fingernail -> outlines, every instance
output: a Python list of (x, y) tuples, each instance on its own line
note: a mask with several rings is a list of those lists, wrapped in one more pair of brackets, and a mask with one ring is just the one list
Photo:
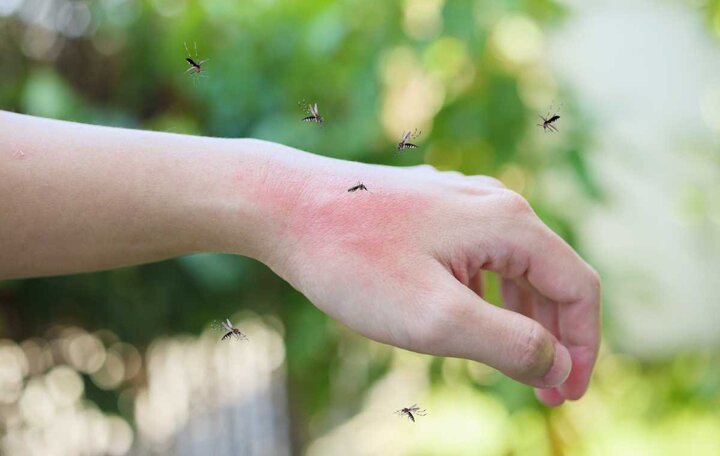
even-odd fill
[(561, 385), (566, 380), (570, 373), (572, 366), (572, 361), (568, 350), (563, 345), (556, 341), (554, 345), (555, 352), (552, 366), (547, 374), (543, 377), (542, 381), (546, 387), (553, 387)]

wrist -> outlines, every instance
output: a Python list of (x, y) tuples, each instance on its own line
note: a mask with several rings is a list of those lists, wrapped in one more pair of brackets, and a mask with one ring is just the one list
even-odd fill
[(208, 182), (213, 189), (211, 198), (206, 201), (209, 208), (196, 236), (197, 242), (192, 250), (232, 253), (250, 257), (259, 260), (274, 269), (285, 260), (284, 256), (291, 246), (287, 234), (287, 226), (292, 218), (298, 196), (302, 191), (308, 173), (316, 156), (292, 148), (265, 141), (250, 139), (219, 140), (221, 151)]

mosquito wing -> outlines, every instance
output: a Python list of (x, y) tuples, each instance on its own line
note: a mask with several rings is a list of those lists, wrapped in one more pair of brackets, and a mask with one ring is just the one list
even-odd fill
[(408, 141), (411, 135), (411, 131), (406, 131), (408, 132), (403, 132), (402, 139), (401, 138), (401, 143), (404, 143)]
[(210, 322), (210, 326), (211, 330), (215, 333), (220, 333), (224, 334), (230, 331), (230, 329), (226, 327), (226, 322), (221, 320), (215, 319)]
[(310, 114), (315, 117), (317, 117), (319, 116), (318, 112), (317, 103), (316, 103), (310, 106)]

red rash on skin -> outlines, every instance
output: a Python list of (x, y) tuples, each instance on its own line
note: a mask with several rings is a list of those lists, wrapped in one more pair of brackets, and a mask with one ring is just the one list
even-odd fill
[[(411, 221), (417, 219), (417, 212), (428, 206), (428, 200), (416, 194), (400, 193), (370, 193), (365, 191), (349, 192), (342, 190), (336, 194), (326, 195), (321, 202), (311, 202), (297, 205), (298, 210), (289, 227), (290, 234), (299, 240), (301, 248), (309, 255), (327, 259), (331, 261), (338, 252), (347, 252), (361, 260), (357, 265), (349, 264), (348, 268), (353, 269), (356, 273), (362, 271), (365, 264), (372, 264), (385, 274), (397, 280), (407, 280), (415, 257), (406, 254), (415, 241), (416, 228)], [(368, 287), (374, 278), (367, 275), (364, 279)]]
[[(429, 207), (430, 201), (427, 196), (395, 187), (382, 188), (366, 183), (370, 191), (360, 190), (350, 193), (346, 190), (357, 183), (351, 180), (342, 183), (338, 178), (320, 173), (304, 176), (302, 172), (287, 172), (281, 167), (274, 166), (271, 176), (262, 172), (255, 175), (252, 197), (279, 212), (275, 219), (283, 223), (286, 231), (307, 255), (332, 257), (335, 252), (347, 251), (375, 264), (382, 262), (389, 267), (398, 258), (397, 251), (405, 249), (414, 242), (417, 229), (411, 221), (421, 219), (417, 214)], [(246, 183), (247, 176), (238, 174), (235, 180)], [(398, 270), (398, 265), (390, 270)]]
[(347, 250), (365, 258), (376, 261), (389, 256), (389, 254), (403, 249), (412, 242), (414, 229), (410, 221), (416, 218), (418, 212), (428, 205), (425, 199), (414, 194), (402, 193), (371, 193), (359, 190), (353, 193), (342, 190), (335, 195), (327, 195), (323, 200), (297, 205), (299, 210), (290, 226), (291, 233), (303, 242), (310, 251), (334, 251), (339, 248)]
[[(278, 228), (276, 235), (286, 237), (293, 249), (299, 249), (305, 258), (315, 258), (331, 267), (346, 267), (357, 272), (362, 265), (371, 264), (395, 278), (404, 278), (417, 260), (417, 255), (410, 255), (410, 247), (417, 244), (417, 221), (426, 219), (422, 214), (431, 206), (431, 198), (421, 191), (385, 184), (383, 173), (378, 173), (377, 178), (365, 183), (369, 190), (346, 191), (358, 183), (358, 177), (342, 177), (345, 173), (341, 167), (336, 175), (310, 163), (300, 162), (292, 164), (274, 162), (258, 168), (249, 176), (246, 169), (237, 171), (234, 181), (254, 202), (270, 211), (265, 216), (274, 221), (273, 227)], [(332, 262), (339, 252), (346, 252), (358, 258), (358, 264), (337, 265)]]

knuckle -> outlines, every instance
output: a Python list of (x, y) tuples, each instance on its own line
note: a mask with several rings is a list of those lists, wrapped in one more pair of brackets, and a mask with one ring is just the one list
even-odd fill
[(526, 215), (532, 213), (532, 210), (528, 201), (519, 194), (511, 190), (504, 189), (502, 193), (503, 205), (505, 210), (514, 215)]
[(477, 181), (484, 185), (495, 187), (501, 189), (506, 189), (505, 184), (501, 181), (493, 177), (489, 176), (473, 176)]
[(460, 174), (462, 178), (460, 181), (460, 188), (467, 194), (479, 196), (493, 196), (502, 195), (505, 189), (504, 183), (494, 178), (487, 176), (467, 176)]
[(543, 370), (547, 367), (546, 364), (549, 353), (549, 346), (543, 330), (539, 323), (531, 324), (527, 333), (521, 339), (519, 350), (518, 367), (517, 365), (518, 373), (521, 377), (532, 377), (545, 374)]
[(520, 194), (516, 193), (511, 190), (508, 190), (509, 194), (507, 203), (506, 203), (509, 211), (515, 214), (519, 214), (523, 215), (531, 213), (530, 203), (524, 198)]

